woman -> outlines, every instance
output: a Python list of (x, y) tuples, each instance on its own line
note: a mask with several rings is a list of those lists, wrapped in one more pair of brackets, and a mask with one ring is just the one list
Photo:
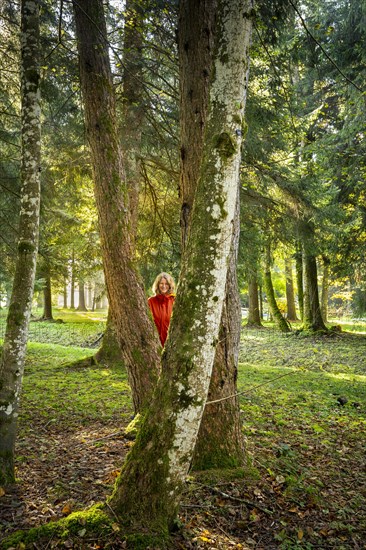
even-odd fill
[(157, 328), (162, 346), (164, 346), (167, 336), (174, 301), (175, 297), (174, 293), (175, 285), (173, 278), (168, 274), (163, 272), (158, 275), (155, 280), (152, 288), (155, 295), (148, 299), (148, 304), (152, 313), (155, 324)]

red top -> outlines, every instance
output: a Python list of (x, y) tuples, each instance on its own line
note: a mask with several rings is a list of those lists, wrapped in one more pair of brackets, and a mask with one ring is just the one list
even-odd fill
[(157, 328), (162, 346), (164, 346), (166, 340), (175, 297), (173, 294), (166, 295), (162, 294), (158, 294), (148, 299), (148, 304), (153, 316), (154, 321)]

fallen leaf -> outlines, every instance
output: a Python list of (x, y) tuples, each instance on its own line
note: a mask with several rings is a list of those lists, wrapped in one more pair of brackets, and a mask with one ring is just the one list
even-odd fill
[(0, 487), (0, 497), (4, 496), (6, 493), (4, 489), (5, 488)]
[(61, 511), (63, 515), (68, 515), (72, 512), (72, 508), (70, 504), (68, 503), (66, 504), (65, 504)]
[(303, 539), (304, 533), (302, 529), (299, 529), (297, 535), (298, 540), (301, 541)]

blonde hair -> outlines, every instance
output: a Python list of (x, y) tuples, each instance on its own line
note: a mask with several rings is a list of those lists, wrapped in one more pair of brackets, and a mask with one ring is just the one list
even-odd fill
[(152, 289), (155, 294), (160, 294), (159, 285), (162, 279), (165, 278), (169, 286), (169, 291), (171, 294), (174, 293), (175, 288), (175, 284), (174, 280), (171, 275), (167, 274), (169, 273), (161, 272), (156, 278), (153, 284)]

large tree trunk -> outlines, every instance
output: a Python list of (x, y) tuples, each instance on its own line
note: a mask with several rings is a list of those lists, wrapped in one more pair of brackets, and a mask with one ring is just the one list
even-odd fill
[(16, 426), (24, 368), (24, 364), (35, 277), (39, 230), (40, 180), (40, 117), (39, 64), (40, 51), (39, 46), (39, 1), (22, 0), (21, 7), (21, 84), (22, 106), (22, 188), (18, 249), (11, 301), (7, 319), (5, 336), (0, 366), (0, 485), (14, 482), (14, 447), (16, 435)]
[(231, 245), (239, 179), (241, 132), (235, 132), (242, 122), (247, 63), (247, 51), (251, 26), (244, 14), (249, 13), (249, 6), (241, 0), (219, 3), (218, 16), (218, 47), (215, 59), (203, 158), (198, 187), (196, 192), (188, 240), (184, 254), (174, 310), (163, 358), (162, 373), (151, 406), (138, 434), (136, 442), (125, 463), (110, 504), (124, 526), (125, 532), (167, 534), (175, 518), (185, 477), (189, 468), (209, 386), (225, 293), (225, 284)]
[(278, 306), (276, 299), (272, 281), (271, 272), (271, 264), (272, 262), (270, 245), (267, 243), (265, 253), (265, 268), (264, 281), (268, 304), (270, 309), (271, 314), (276, 323), (276, 324), (280, 331), (285, 332), (290, 332), (290, 327), (286, 320), (283, 316)]
[(287, 319), (291, 321), (297, 321), (297, 316), (296, 311), (294, 290), (292, 270), (292, 263), (291, 258), (287, 257), (285, 259), (285, 266), (286, 288), (286, 292), (287, 314)]
[[(188, 237), (193, 203), (196, 190), (202, 158), (203, 142), (208, 108), (209, 86), (215, 43), (217, 4), (216, 0), (209, 0), (198, 2), (194, 0), (181, 0), (180, 5), (179, 35), (180, 86), (181, 164), (180, 194), (181, 200), (181, 232), (183, 250)], [(243, 441), (240, 428), (240, 410), (238, 400), (234, 398), (210, 404), (205, 411), (197, 442), (193, 464), (195, 468), (219, 467), (239, 464), (243, 458)], [(227, 294), (220, 331), (209, 395), (209, 401), (217, 401), (236, 393), (237, 364), (241, 322), (241, 309), (236, 277), (236, 264), (238, 244), (239, 212), (238, 207), (235, 225), (236, 236), (226, 284)]]
[(259, 299), (258, 284), (257, 275), (256, 274), (249, 276), (248, 284), (249, 306), (248, 315), (247, 326), (252, 327), (262, 327), (261, 318), (260, 306)]
[(129, 214), (129, 191), (125, 178), (116, 120), (115, 98), (109, 59), (106, 25), (101, 0), (79, 0), (74, 2), (74, 6), (80, 65), (80, 74), (84, 105), (86, 129), (90, 146), (94, 177), (94, 186), (99, 218), (99, 226), (106, 283), (110, 305), (114, 320), (118, 341), (127, 370), (133, 396), (135, 411), (140, 411), (150, 400), (152, 391), (156, 384), (160, 360), (158, 340), (152, 323), (148, 315), (147, 303), (142, 283), (135, 269), (133, 261), (133, 239), (131, 239), (131, 220)]
[(317, 268), (315, 252), (314, 233), (314, 228), (312, 222), (304, 221), (302, 225), (303, 267), (304, 291), (304, 307), (303, 326), (306, 330), (319, 331), (326, 331), (327, 329), (322, 318), (319, 297), (317, 274)]

